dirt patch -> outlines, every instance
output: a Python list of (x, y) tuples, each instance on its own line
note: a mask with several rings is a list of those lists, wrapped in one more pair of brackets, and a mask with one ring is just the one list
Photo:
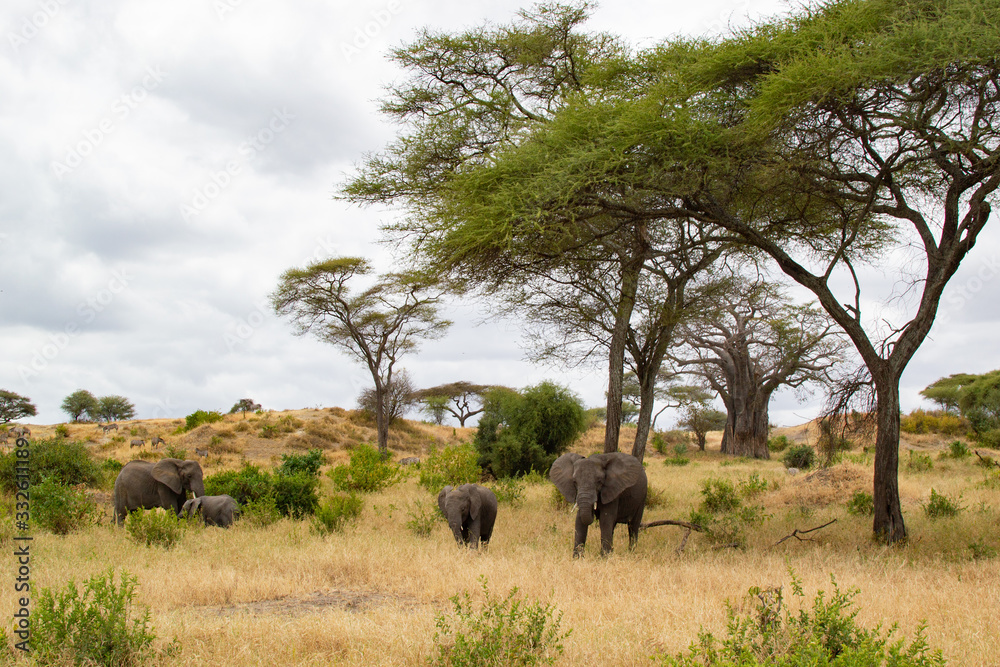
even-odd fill
[(227, 616), (239, 614), (289, 616), (294, 617), (334, 609), (356, 612), (362, 612), (383, 605), (390, 601), (414, 606), (418, 604), (416, 600), (390, 596), (374, 591), (327, 590), (314, 592), (302, 597), (285, 596), (281, 598), (223, 606), (213, 606), (204, 608), (206, 612), (222, 616)]

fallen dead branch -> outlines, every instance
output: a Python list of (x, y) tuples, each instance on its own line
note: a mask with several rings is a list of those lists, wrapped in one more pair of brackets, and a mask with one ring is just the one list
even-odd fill
[(776, 546), (793, 537), (800, 541), (814, 541), (813, 538), (804, 538), (799, 535), (804, 535), (824, 528), (836, 522), (838, 519), (833, 519), (825, 524), (810, 529), (802, 530), (796, 529), (790, 534), (786, 536), (772, 546)]
[(982, 464), (988, 468), (1000, 466), (997, 462), (993, 457), (988, 455), (986, 456), (981, 455), (978, 450), (974, 450), (974, 452), (979, 459)]
[(640, 524), (640, 530), (644, 530), (651, 527), (670, 525), (682, 527), (686, 529), (680, 544), (674, 553), (679, 554), (683, 552), (689, 537), (692, 531), (704, 532), (705, 528), (698, 524), (677, 520), (659, 520)]

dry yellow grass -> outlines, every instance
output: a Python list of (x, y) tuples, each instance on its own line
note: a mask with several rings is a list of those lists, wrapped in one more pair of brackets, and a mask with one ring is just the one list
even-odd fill
[[(900, 470), (901, 493), (911, 542), (890, 549), (870, 541), (870, 519), (849, 516), (843, 505), (853, 492), (871, 488), (871, 465), (848, 462), (818, 473), (788, 476), (778, 461), (731, 461), (713, 451), (691, 454), (688, 467), (667, 467), (655, 452), (647, 455), (649, 484), (663, 492), (664, 504), (647, 512), (645, 519), (684, 518), (697, 505), (702, 481), (712, 476), (739, 480), (755, 474), (777, 486), (759, 498), (772, 518), (750, 534), (744, 550), (719, 549), (697, 534), (678, 555), (682, 532), (672, 526), (645, 530), (634, 553), (625, 551), (626, 535), (619, 526), (616, 553), (605, 559), (595, 556), (597, 536), (592, 533), (586, 558), (571, 558), (573, 516), (553, 505), (550, 484), (528, 486), (522, 507), (501, 507), (490, 549), (479, 553), (458, 549), (443, 522), (425, 539), (406, 528), (410, 508), (434, 498), (411, 478), (398, 486), (366, 497), (362, 519), (343, 533), (320, 538), (303, 522), (283, 521), (266, 528), (203, 529), (190, 532), (171, 550), (136, 546), (122, 530), (104, 524), (63, 538), (38, 532), (32, 544), (33, 596), (42, 587), (61, 588), (68, 579), (80, 581), (114, 566), (138, 576), (138, 603), (149, 606), (160, 645), (176, 638), (181, 648), (169, 665), (419, 665), (433, 652), (434, 616), (450, 610), (449, 597), (466, 590), (481, 599), (479, 578), (486, 577), (491, 591), (500, 596), (516, 585), (524, 597), (550, 602), (563, 612), (562, 628), (573, 628), (557, 665), (648, 665), (654, 651), (678, 652), (695, 639), (700, 628), (724, 635), (726, 599), (738, 604), (750, 586), (788, 585), (788, 567), (801, 578), (809, 601), (817, 590), (831, 591), (831, 575), (843, 589), (857, 587), (858, 622), (866, 626), (896, 622), (908, 638), (926, 621), (928, 643), (943, 650), (950, 665), (1000, 665), (1000, 579), (996, 559), (972, 560), (968, 544), (975, 541), (1000, 549), (996, 527), (1000, 482), (984, 486), (985, 472), (969, 461), (936, 461), (933, 470), (918, 473)], [(442, 445), (469, 437), (472, 431), (410, 423), (398, 439), (397, 457), (423, 452), (432, 439)], [(262, 442), (238, 430), (230, 440), (247, 450), (207, 458), (206, 473), (237, 465), (243, 456), (264, 464), (280, 453), (281, 440)], [(932, 488), (960, 501), (968, 509), (953, 519), (929, 520), (922, 510)], [(303, 428), (347, 433), (351, 421), (328, 411), (295, 411)], [(143, 424), (154, 434), (160, 429), (169, 444), (193, 450), (167, 421)], [(812, 528), (833, 519), (838, 522), (801, 540), (778, 541), (796, 529)], [(600, 434), (590, 433), (576, 449), (585, 454), (599, 448)], [(9, 619), (14, 610), (13, 594), (0, 596), (0, 614)], [(100, 451), (99, 455), (129, 455), (127, 443)], [(212, 426), (215, 432), (236, 427), (238, 416)], [(341, 461), (347, 453), (334, 446), (327, 455)]]

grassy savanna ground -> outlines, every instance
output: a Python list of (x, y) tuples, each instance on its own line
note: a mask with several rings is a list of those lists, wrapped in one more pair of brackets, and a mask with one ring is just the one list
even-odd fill
[[(180, 649), (165, 664), (224, 665), (288, 664), (417, 665), (434, 652), (435, 617), (451, 610), (450, 596), (466, 591), (479, 600), (484, 576), (493, 595), (503, 596), (515, 585), (524, 598), (550, 603), (563, 613), (561, 628), (573, 630), (557, 665), (649, 665), (654, 651), (678, 652), (696, 639), (700, 628), (725, 635), (725, 601), (741, 605), (749, 587), (783, 585), (790, 600), (788, 568), (802, 579), (808, 601), (820, 590), (831, 592), (831, 575), (842, 589), (857, 588), (858, 623), (868, 627), (896, 622), (907, 639), (925, 622), (927, 639), (953, 665), (1000, 665), (1000, 576), (998, 572), (1000, 477), (966, 460), (938, 459), (946, 444), (929, 437), (907, 444), (933, 456), (931, 471), (909, 471), (903, 451), (900, 483), (910, 542), (890, 549), (870, 541), (870, 518), (849, 516), (844, 505), (855, 490), (871, 490), (871, 462), (860, 450), (831, 469), (789, 477), (779, 462), (732, 460), (717, 454), (717, 435), (705, 453), (691, 451), (688, 466), (665, 466), (661, 454), (647, 454), (647, 474), (660, 503), (646, 510), (645, 520), (684, 519), (700, 500), (701, 483), (710, 476), (738, 481), (756, 474), (772, 487), (758, 499), (772, 518), (748, 531), (745, 549), (720, 548), (696, 533), (677, 554), (683, 532), (677, 527), (656, 527), (642, 533), (637, 550), (629, 554), (624, 526), (617, 529), (615, 555), (599, 558), (596, 526), (591, 533), (586, 557), (571, 558), (573, 518), (569, 510), (556, 508), (551, 484), (528, 485), (521, 507), (501, 506), (491, 546), (479, 554), (457, 548), (444, 522), (437, 523), (430, 537), (417, 537), (406, 525), (412, 513), (433, 503), (435, 497), (417, 485), (415, 476), (388, 490), (367, 496), (360, 522), (326, 538), (311, 533), (308, 522), (284, 520), (266, 528), (192, 529), (170, 550), (135, 545), (122, 530), (103, 523), (63, 538), (37, 531), (31, 547), (33, 596), (42, 586), (60, 590), (70, 578), (79, 582), (114, 566), (138, 577), (137, 602), (150, 608), (159, 646), (176, 639)], [(368, 425), (337, 409), (295, 411), (296, 430), (277, 439), (256, 438), (254, 430), (236, 431), (239, 415), (184, 436), (172, 435), (176, 419), (136, 423), (178, 449), (213, 448), (204, 463), (207, 474), (238, 465), (243, 457), (267, 465), (282, 451), (322, 445), (332, 463), (347, 461), (346, 445), (372, 438)], [(470, 438), (473, 431), (409, 423), (394, 434), (394, 456), (422, 455), (432, 440), (439, 445)], [(967, 508), (955, 518), (932, 520), (922, 510), (933, 488)], [(98, 434), (92, 444), (95, 456), (128, 460), (139, 451)], [(595, 428), (573, 449), (585, 455), (599, 449), (601, 437)], [(795, 530), (816, 527), (832, 519), (838, 522), (805, 537), (774, 544)], [(0, 600), (0, 613), (9, 620), (16, 604), (10, 585)], [(95, 432), (94, 426), (69, 426), (72, 439)], [(987, 556), (974, 559), (971, 543), (978, 543)], [(32, 431), (45, 438), (45, 426)], [(331, 492), (325, 475), (323, 494)]]

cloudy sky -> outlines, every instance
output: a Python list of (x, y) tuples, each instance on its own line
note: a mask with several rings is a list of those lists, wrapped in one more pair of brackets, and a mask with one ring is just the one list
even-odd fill
[[(344, 2), (249, 0), (6, 0), (0, 8), (0, 345), (0, 387), (30, 397), (40, 411), (33, 423), (65, 421), (59, 406), (76, 389), (130, 397), (140, 418), (180, 417), (197, 409), (227, 410), (241, 397), (251, 397), (270, 409), (352, 405), (369, 380), (362, 368), (326, 344), (292, 335), (290, 325), (269, 312), (266, 300), (284, 269), (334, 254), (372, 257), (381, 271), (392, 267), (393, 257), (377, 244), (379, 226), (395, 212), (349, 206), (331, 197), (364, 153), (384, 146), (397, 131), (376, 113), (385, 86), (402, 75), (384, 59), (388, 48), (410, 41), (422, 26), (452, 31), (490, 21), (507, 23), (524, 3), (519, 1), (387, 0)], [(569, 371), (524, 363), (517, 323), (481, 322), (485, 311), (464, 302), (447, 313), (457, 323), (444, 339), (426, 344), (404, 364), (418, 387), (461, 380), (521, 386), (552, 378), (573, 388), (590, 406), (603, 404), (603, 369)], [(995, 221), (945, 295), (942, 317), (903, 380), (904, 409), (919, 405), (918, 390), (942, 375), (1000, 368), (996, 339), (1000, 235)], [(595, 11), (589, 26), (621, 35), (634, 45), (648, 45), (673, 35), (707, 35), (785, 10), (778, 0), (676, 2), (607, 0)], [(772, 421), (797, 424), (815, 413), (815, 401), (799, 404), (791, 394), (775, 398)], [(868, 278), (884, 284), (908, 266), (903, 256), (869, 271)]]

